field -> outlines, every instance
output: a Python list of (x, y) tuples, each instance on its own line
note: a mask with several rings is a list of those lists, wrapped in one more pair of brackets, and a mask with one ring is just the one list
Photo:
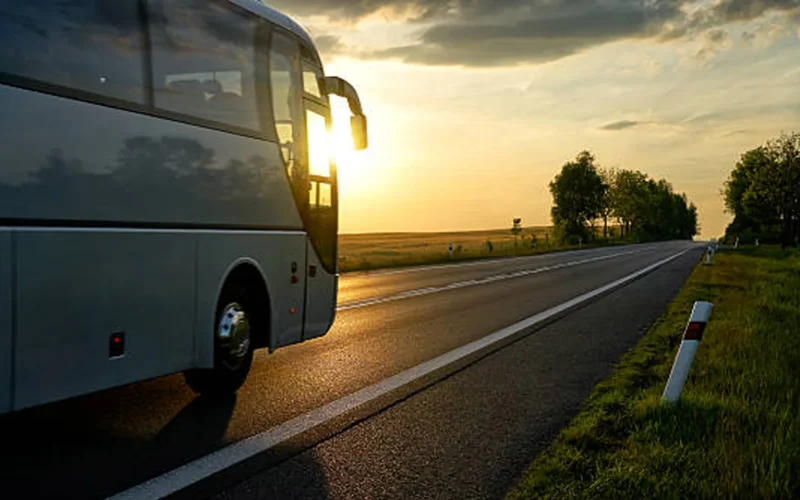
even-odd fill
[[(638, 345), (625, 356), (608, 379), (597, 386), (579, 414), (535, 462), (509, 498), (800, 498), (800, 353), (800, 252), (761, 247), (720, 252), (712, 265), (699, 265), (663, 317), (648, 331)], [(694, 300), (709, 300), (715, 305), (681, 400), (676, 405), (660, 406), (660, 398)]]
[[(340, 270), (344, 272), (349, 271), (446, 262), (453, 260), (460, 260), (533, 254), (566, 249), (574, 249), (578, 246), (553, 245), (552, 228), (546, 227), (524, 228), (517, 241), (509, 229), (442, 233), (389, 233), (343, 234), (339, 235)], [(531, 247), (531, 235), (536, 235), (536, 248)], [(447, 248), (453, 243), (454, 251), (452, 259)], [(491, 251), (486, 241), (491, 242)]]

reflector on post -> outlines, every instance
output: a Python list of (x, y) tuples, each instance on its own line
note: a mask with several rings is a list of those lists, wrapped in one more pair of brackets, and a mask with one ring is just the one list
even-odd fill
[(662, 397), (662, 404), (674, 402), (678, 400), (687, 379), (689, 371), (710, 315), (712, 303), (697, 300), (694, 305), (689, 320), (685, 329), (682, 341), (677, 354)]
[(686, 327), (683, 339), (686, 340), (701, 340), (703, 332), (705, 328), (706, 323), (694, 322), (689, 322)]

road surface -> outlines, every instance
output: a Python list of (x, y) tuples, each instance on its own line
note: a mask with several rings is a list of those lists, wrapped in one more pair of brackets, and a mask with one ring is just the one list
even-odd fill
[(258, 352), (247, 382), (235, 398), (220, 403), (195, 398), (179, 374), (0, 417), (3, 464), (0, 491), (15, 497), (103, 497), (118, 493), (214, 452), (313, 411), (379, 382), (672, 256), (680, 255), (649, 273), (496, 350), (467, 358), (292, 438), (196, 486), (183, 494), (224, 499), (259, 498), (377, 498), (382, 497), (501, 498), (540, 450), (577, 411), (583, 399), (666, 306), (700, 258), (701, 248), (685, 241), (616, 247), (531, 257), (345, 275), (340, 281), (339, 310), (334, 327), (326, 337), (270, 353)]

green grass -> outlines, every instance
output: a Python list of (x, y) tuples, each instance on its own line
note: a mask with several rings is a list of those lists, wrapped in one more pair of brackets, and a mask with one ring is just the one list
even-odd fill
[[(548, 252), (576, 249), (577, 245), (555, 245), (550, 228), (546, 227), (524, 228), (522, 236), (515, 245), (515, 238), (508, 229), (477, 231), (431, 233), (389, 233), (343, 234), (339, 235), (339, 267), (342, 272), (439, 263), (487, 258), (508, 257), (538, 254)], [(531, 248), (530, 242), (531, 234), (535, 234), (537, 239), (537, 248)], [(610, 244), (604, 241), (599, 241), (589, 245), (583, 245), (584, 248)], [(454, 256), (450, 258), (447, 245), (452, 242), (454, 246)], [(490, 252), (486, 244), (487, 240), (492, 242), (493, 250)]]
[[(800, 252), (765, 247), (719, 253), (711, 266), (698, 265), (665, 314), (651, 328), (636, 347), (626, 354), (608, 379), (597, 386), (579, 414), (533, 464), (508, 498), (800, 498)], [(710, 300), (715, 306), (680, 402), (663, 408), (659, 400), (694, 300)]]

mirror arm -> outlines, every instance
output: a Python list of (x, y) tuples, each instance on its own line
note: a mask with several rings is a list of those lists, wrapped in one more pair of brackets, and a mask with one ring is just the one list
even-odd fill
[(353, 115), (363, 115), (360, 99), (357, 92), (353, 86), (344, 79), (337, 77), (324, 77), (322, 80), (324, 91), (328, 94), (333, 94), (342, 97), (346, 99)]

